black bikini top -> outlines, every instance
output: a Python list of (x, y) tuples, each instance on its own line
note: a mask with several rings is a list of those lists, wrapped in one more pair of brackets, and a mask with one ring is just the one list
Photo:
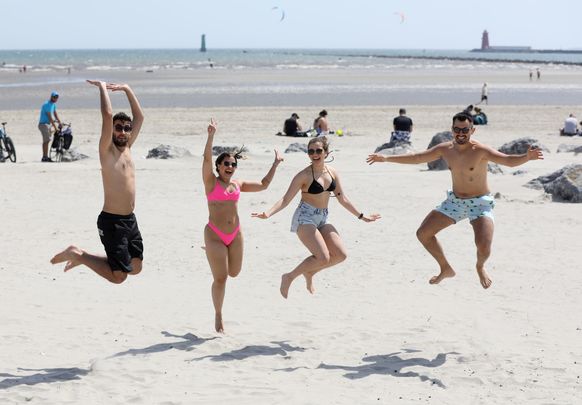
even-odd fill
[(330, 172), (330, 178), (331, 176), (332, 180), (327, 190), (324, 190), (323, 186), (318, 182), (316, 180), (314, 176), (313, 165), (312, 168), (312, 172), (313, 180), (307, 191), (307, 193), (312, 194), (319, 194), (324, 192), (325, 191), (331, 192), (335, 190), (336, 186), (335, 181), (333, 177)]

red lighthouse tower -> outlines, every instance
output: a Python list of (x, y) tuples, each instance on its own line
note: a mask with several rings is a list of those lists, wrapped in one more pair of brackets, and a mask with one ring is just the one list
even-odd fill
[(482, 35), (482, 39), (481, 50), (486, 50), (490, 48), (489, 41), (488, 33), (485, 29)]

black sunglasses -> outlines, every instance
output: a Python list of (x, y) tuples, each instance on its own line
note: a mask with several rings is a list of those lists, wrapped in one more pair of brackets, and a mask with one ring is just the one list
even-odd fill
[(461, 128), (457, 127), (454, 127), (452, 128), (453, 132), (457, 133), (468, 134), (472, 128), (472, 127)]
[(315, 149), (308, 149), (308, 155), (318, 154), (322, 154), (323, 153), (323, 149), (319, 148)]
[(128, 133), (132, 131), (132, 126), (130, 125), (126, 125), (116, 124), (114, 127), (117, 132), (121, 132), (123, 131)]
[(238, 165), (237, 162), (224, 161), (223, 164), (226, 167), (230, 167), (237, 168)]

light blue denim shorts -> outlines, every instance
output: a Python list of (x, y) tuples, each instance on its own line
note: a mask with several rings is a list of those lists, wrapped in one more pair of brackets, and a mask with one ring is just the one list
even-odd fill
[(447, 199), (438, 206), (436, 208), (437, 211), (453, 219), (456, 223), (468, 217), (471, 222), (474, 220), (484, 216), (494, 220), (493, 209), (495, 205), (494, 197), (490, 194), (471, 198), (458, 198), (450, 189), (447, 193)]
[(316, 208), (305, 202), (301, 201), (295, 212), (293, 216), (291, 227), (291, 232), (297, 232), (297, 230), (299, 225), (309, 224), (313, 225), (318, 229), (325, 225), (328, 215), (328, 208)]

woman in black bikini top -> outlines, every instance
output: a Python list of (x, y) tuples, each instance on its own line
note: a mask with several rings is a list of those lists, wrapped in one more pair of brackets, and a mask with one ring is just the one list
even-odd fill
[(287, 298), (289, 289), (293, 280), (301, 275), (305, 277), (307, 290), (313, 294), (315, 290), (313, 286), (313, 277), (317, 272), (346, 260), (346, 250), (340, 237), (335, 227), (327, 223), (328, 203), (332, 191), (339, 203), (356, 217), (366, 222), (373, 222), (381, 217), (377, 214), (366, 215), (356, 209), (343, 192), (340, 178), (336, 170), (325, 165), (325, 160), (329, 152), (329, 145), (326, 137), (318, 137), (310, 140), (308, 144), (308, 154), (311, 164), (296, 175), (292, 181), (285, 195), (267, 211), (260, 213), (252, 213), (253, 217), (264, 219), (268, 218), (286, 207), (293, 199), (297, 193), (301, 191), (301, 201), (293, 216), (291, 231), (296, 232), (300, 240), (306, 247), (310, 251), (311, 255), (305, 259), (292, 271), (282, 275), (280, 291), (284, 298)]

